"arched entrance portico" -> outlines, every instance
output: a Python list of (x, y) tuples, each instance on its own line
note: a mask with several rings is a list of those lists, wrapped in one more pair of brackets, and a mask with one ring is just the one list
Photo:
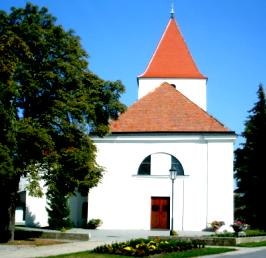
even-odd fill
[[(184, 171), (181, 163), (175, 156), (168, 153), (161, 152), (157, 152), (149, 155), (144, 158), (140, 165), (138, 169), (138, 175), (149, 176), (153, 178), (157, 176), (160, 177), (169, 177), (169, 169), (175, 169), (178, 176), (184, 176)], [(170, 229), (170, 213), (172, 209), (170, 202), (172, 197), (168, 196), (151, 196), (151, 200), (150, 205), (151, 205), (150, 212), (150, 229)]]

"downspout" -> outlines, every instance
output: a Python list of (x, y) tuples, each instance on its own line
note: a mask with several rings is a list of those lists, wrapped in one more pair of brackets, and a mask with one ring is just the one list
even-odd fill
[(184, 198), (185, 200), (184, 193), (185, 193), (184, 188), (184, 179), (182, 180), (183, 182), (183, 200), (182, 215), (182, 232), (184, 229), (184, 205), (185, 207)]
[(208, 163), (209, 165), (208, 158), (208, 141), (206, 141), (206, 185), (207, 183), (206, 192), (206, 229), (208, 226), (208, 202), (209, 200), (208, 195), (209, 183), (208, 178), (209, 174)]

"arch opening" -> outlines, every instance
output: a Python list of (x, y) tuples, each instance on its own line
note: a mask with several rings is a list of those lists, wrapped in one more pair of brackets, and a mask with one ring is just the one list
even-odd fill
[(159, 153), (154, 153), (149, 155), (144, 158), (140, 165), (139, 165), (137, 174), (140, 175), (169, 175), (169, 168), (173, 168), (177, 171), (177, 175), (180, 176), (184, 176), (184, 172), (183, 167), (181, 163), (175, 156), (168, 153), (158, 152)]

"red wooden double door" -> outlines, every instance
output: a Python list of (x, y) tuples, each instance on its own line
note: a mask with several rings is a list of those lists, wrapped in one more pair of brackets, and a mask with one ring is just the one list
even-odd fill
[(170, 197), (151, 197), (151, 229), (169, 229), (170, 227)]

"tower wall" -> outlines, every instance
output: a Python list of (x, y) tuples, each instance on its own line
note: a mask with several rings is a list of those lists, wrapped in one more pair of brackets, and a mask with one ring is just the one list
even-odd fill
[(142, 97), (151, 92), (156, 88), (160, 86), (162, 83), (167, 82), (175, 85), (176, 89), (204, 110), (206, 111), (207, 107), (206, 93), (206, 89), (207, 79), (199, 79), (177, 78), (139, 78), (138, 81), (138, 99), (142, 98)]

